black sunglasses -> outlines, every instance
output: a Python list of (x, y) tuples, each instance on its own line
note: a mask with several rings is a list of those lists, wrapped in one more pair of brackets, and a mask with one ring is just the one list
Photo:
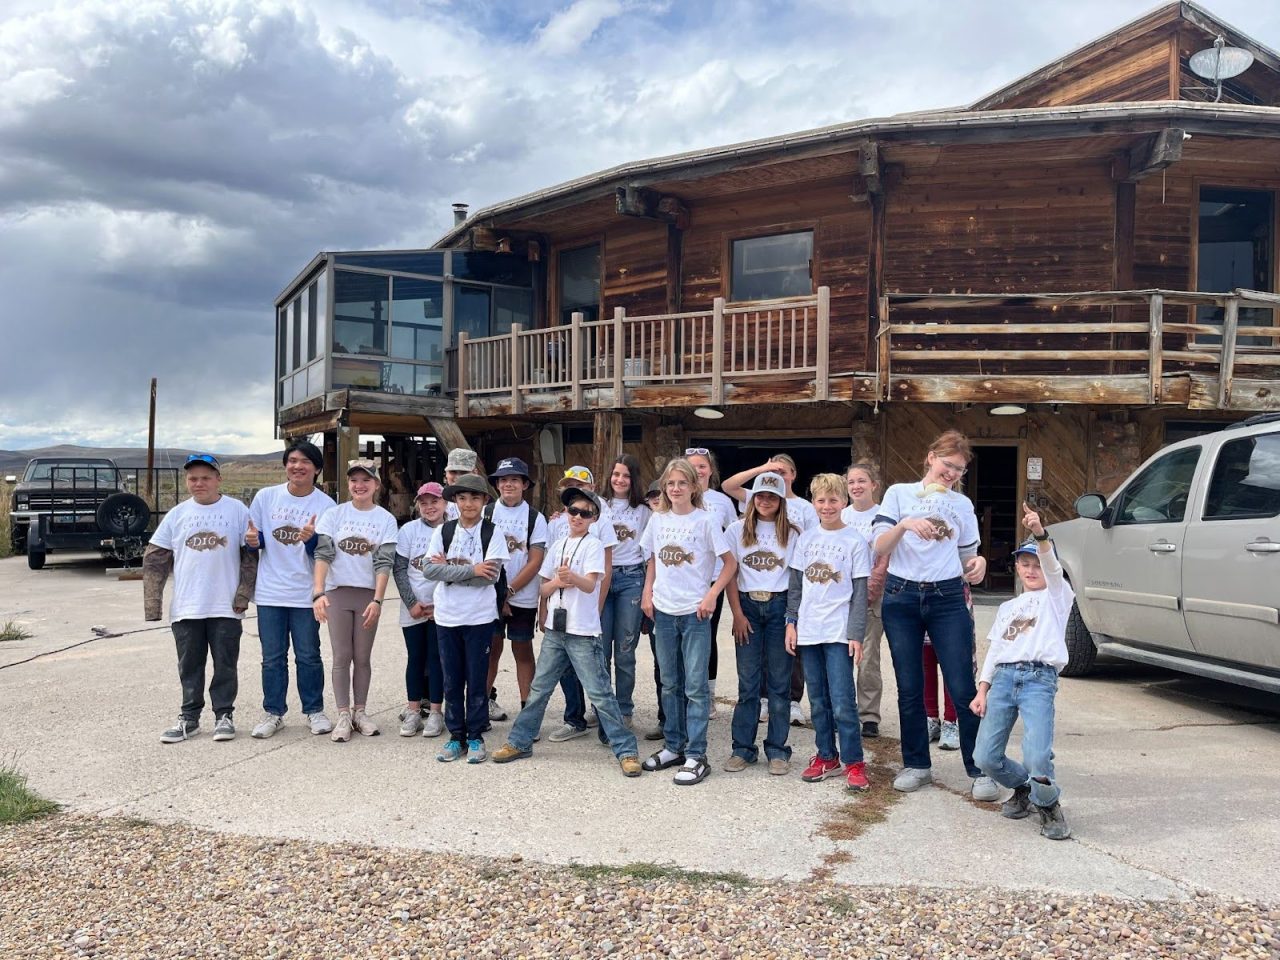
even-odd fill
[(566, 508), (566, 513), (571, 516), (592, 519), (597, 515), (594, 510), (571, 506)]

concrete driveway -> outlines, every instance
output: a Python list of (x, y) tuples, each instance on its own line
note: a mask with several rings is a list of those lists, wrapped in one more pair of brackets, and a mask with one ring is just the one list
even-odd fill
[[(714, 775), (694, 789), (676, 788), (665, 774), (626, 780), (593, 735), (564, 744), (539, 743), (533, 759), (509, 765), (442, 765), (433, 760), (438, 741), (394, 735), (403, 693), (404, 648), (394, 617), (387, 617), (375, 649), (371, 711), (389, 734), (340, 746), (306, 733), (291, 691), (288, 726), (268, 742), (247, 735), (261, 711), (256, 619), (245, 620), (235, 742), (213, 743), (207, 733), (185, 744), (162, 745), (157, 735), (176, 715), (180, 697), (168, 625), (142, 622), (142, 584), (107, 578), (100, 561), (54, 558), (44, 571), (29, 572), (22, 557), (0, 561), (0, 621), (16, 620), (34, 633), (33, 639), (0, 644), (0, 757), (17, 763), (37, 790), (77, 811), (175, 821), (241, 834), (334, 840), (564, 863), (670, 862), (689, 869), (789, 878), (824, 875), (855, 883), (1038, 888), (1139, 897), (1183, 897), (1200, 890), (1280, 902), (1280, 822), (1273, 810), (1280, 784), (1280, 698), (1123, 662), (1105, 665), (1094, 678), (1063, 681), (1058, 707), (1057, 766), (1076, 839), (1057, 845), (1041, 839), (1032, 821), (1012, 822), (961, 795), (969, 787), (957, 753), (933, 754), (939, 785), (901, 798), (884, 819), (852, 840), (832, 840), (820, 828), (839, 819), (848, 800), (835, 780), (810, 786), (794, 775), (773, 779), (759, 766), (732, 776), (717, 769), (729, 751), (729, 707), (722, 702), (711, 732)], [(648, 648), (642, 643), (637, 700), (638, 727), (652, 723), (656, 713)], [(733, 644), (725, 633), (719, 639), (722, 699), (734, 695)], [(887, 651), (885, 734), (897, 736), (895, 695)], [(812, 754), (812, 731), (792, 729), (797, 761)], [(503, 703), (517, 701), (510, 660), (498, 680)], [(899, 763), (894, 743), (870, 742), (879, 762)], [(979, 631), (988, 627), (995, 607), (978, 606)], [(544, 729), (558, 723), (560, 701), (555, 697)], [(509, 724), (498, 724), (489, 746), (497, 746)]]

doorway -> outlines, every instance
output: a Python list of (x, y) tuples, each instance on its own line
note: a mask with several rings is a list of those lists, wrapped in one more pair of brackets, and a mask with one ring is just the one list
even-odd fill
[(973, 500), (981, 538), (980, 552), (988, 561), (988, 575), (981, 588), (995, 592), (1010, 592), (1014, 589), (1013, 552), (1019, 541), (1020, 510), (1018, 486), (1019, 474), (1019, 446), (1011, 445), (974, 446), (974, 457), (966, 481), (966, 492)]

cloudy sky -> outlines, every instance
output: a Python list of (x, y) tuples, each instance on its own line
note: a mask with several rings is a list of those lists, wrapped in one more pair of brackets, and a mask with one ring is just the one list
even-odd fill
[[(274, 450), (270, 380), (274, 295), (318, 250), (428, 246), (448, 227), (453, 200), (480, 206), (620, 162), (863, 117), (965, 103), (1150, 9), (1149, 0), (1072, 0), (1030, 3), (881, 0), (251, 0), (2, 0), (0, 12), (0, 447), (21, 448), (51, 443), (144, 444), (148, 377), (160, 378), (160, 443), (238, 453)], [(1271, 47), (1280, 47), (1280, 7), (1251, 0), (1215, 0), (1213, 12)]]

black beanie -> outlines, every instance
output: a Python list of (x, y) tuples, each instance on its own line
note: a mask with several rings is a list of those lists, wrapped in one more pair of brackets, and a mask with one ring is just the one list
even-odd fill
[(324, 466), (323, 454), (316, 446), (308, 441), (299, 439), (292, 442), (285, 450), (282, 457), (282, 463), (287, 464), (289, 455), (295, 451), (301, 453), (311, 461), (318, 471), (322, 471)]

